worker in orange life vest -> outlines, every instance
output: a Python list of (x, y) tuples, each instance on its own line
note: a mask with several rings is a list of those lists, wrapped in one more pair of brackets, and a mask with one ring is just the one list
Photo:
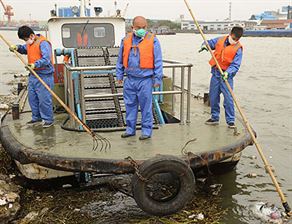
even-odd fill
[[(225, 119), (227, 124), (229, 128), (235, 128), (235, 118), (234, 103), (232, 97), (225, 84), (225, 80), (227, 80), (233, 90), (233, 79), (240, 67), (242, 60), (243, 47), (239, 41), (243, 34), (243, 27), (233, 27), (229, 35), (209, 40), (207, 40), (212, 50), (214, 50), (214, 54), (220, 66), (224, 72), (222, 77), (217, 67), (214, 59), (213, 58), (208, 62), (211, 66), (211, 71), (212, 75), (210, 85), (209, 93), (211, 109), (211, 118), (206, 121), (205, 124), (210, 125), (219, 125), (220, 107), (220, 94), (222, 93), (224, 97)], [(202, 44), (200, 52), (208, 50), (204, 43)]]
[(122, 41), (116, 67), (116, 74), (118, 83), (123, 84), (124, 73), (126, 73), (127, 77), (124, 82), (124, 90), (123, 95), (126, 108), (126, 120), (127, 128), (125, 133), (120, 137), (125, 138), (133, 136), (136, 134), (136, 127), (138, 108), (140, 106), (142, 117), (142, 133), (139, 139), (144, 140), (151, 138), (153, 126), (152, 95), (152, 88), (160, 86), (162, 81), (163, 73), (162, 53), (159, 41), (152, 33), (146, 31), (147, 26), (147, 22), (145, 18), (141, 16), (134, 17), (132, 28), (134, 30), (126, 36)]
[[(26, 26), (21, 26), (18, 31), (18, 37), (27, 43), (23, 45), (11, 45), (9, 49), (12, 51), (16, 50), (21, 54), (27, 54), (28, 60), (28, 66), (34, 70), (43, 80), (48, 86), (52, 89), (54, 85), (54, 78), (53, 76), (54, 70), (52, 58), (52, 48), (50, 43), (44, 36), (40, 35), (36, 35), (30, 27)], [(43, 128), (47, 128), (53, 125), (54, 120), (53, 115), (52, 96), (48, 91), (37, 79), (34, 75), (30, 74), (29, 78), (28, 89), (28, 96), (29, 102), (32, 112), (32, 117), (31, 121), (27, 122), (28, 125), (35, 125), (39, 123), (42, 123)]]

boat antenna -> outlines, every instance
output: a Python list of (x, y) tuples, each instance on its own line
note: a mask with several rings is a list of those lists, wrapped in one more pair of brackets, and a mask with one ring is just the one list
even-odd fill
[[(252, 138), (253, 142), (254, 143), (261, 158), (265, 166), (266, 171), (268, 172), (277, 191), (281, 199), (283, 207), (284, 207), (286, 213), (290, 218), (292, 215), (291, 209), (289, 206), (284, 194), (283, 193), (277, 180), (264, 154), (262, 149), (255, 136), (255, 134), (246, 116), (241, 108), (241, 107), (228, 81), (229, 80), (224, 80), (225, 83), (230, 93), (239, 112), (244, 122), (245, 126)], [(193, 12), (187, 0), (184, 0), (185, 3), (192, 17), (194, 22), (202, 37), (207, 48), (215, 62), (217, 67), (219, 70), (222, 76), (223, 76), (223, 71), (216, 58), (201, 28), (198, 22), (195, 17)]]
[(84, 32), (86, 28), (89, 23), (90, 20), (88, 19), (86, 23), (83, 28), (82, 32), (81, 33), (81, 37), (83, 37)]
[(85, 10), (86, 6), (85, 8), (86, 0), (80, 0), (80, 17), (85, 17)]

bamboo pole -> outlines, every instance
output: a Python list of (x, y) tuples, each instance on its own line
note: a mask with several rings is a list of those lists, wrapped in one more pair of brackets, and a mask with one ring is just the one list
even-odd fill
[[(273, 172), (263, 152), (263, 150), (257, 140), (249, 122), (242, 109), (232, 89), (227, 80), (224, 80), (227, 87), (230, 93), (231, 94), (235, 104), (244, 122), (246, 128), (250, 134), (259, 154), (265, 166), (266, 171), (268, 172), (277, 191), (281, 199), (281, 201), (287, 215), (291, 216), (291, 210), (285, 197)], [(192, 17), (195, 24), (201, 35), (204, 40), (204, 42), (208, 49), (212, 57), (215, 61), (217, 67), (222, 75), (223, 75), (223, 71), (220, 66), (203, 32), (199, 25), (189, 4), (187, 0), (184, 0), (185, 3)]]

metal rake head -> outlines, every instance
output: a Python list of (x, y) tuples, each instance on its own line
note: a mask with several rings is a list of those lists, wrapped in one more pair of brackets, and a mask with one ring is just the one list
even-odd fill
[(96, 134), (94, 134), (93, 139), (93, 149), (91, 150), (95, 151), (99, 150), (100, 152), (104, 151), (105, 152), (109, 149), (111, 148), (111, 144), (109, 140), (105, 138), (100, 135)]

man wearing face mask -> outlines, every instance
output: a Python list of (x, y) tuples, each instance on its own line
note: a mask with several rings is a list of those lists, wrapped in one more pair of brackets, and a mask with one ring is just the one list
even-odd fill
[[(36, 72), (51, 89), (53, 88), (54, 84), (54, 80), (53, 76), (54, 70), (52, 59), (52, 48), (50, 43), (44, 36), (40, 35), (36, 35), (30, 27), (26, 26), (21, 26), (18, 31), (18, 37), (27, 43), (23, 45), (11, 45), (9, 49), (11, 51), (15, 50), (22, 54), (27, 54), (28, 62), (28, 66)], [(53, 125), (53, 115), (52, 96), (48, 91), (37, 79), (34, 75), (30, 74), (29, 76), (28, 91), (28, 96), (29, 102), (32, 112), (32, 117), (31, 121), (27, 122), (28, 125), (34, 125), (42, 123), (43, 128), (47, 128)]]
[(126, 120), (127, 128), (125, 133), (120, 137), (125, 138), (133, 136), (136, 134), (136, 127), (138, 108), (140, 106), (142, 117), (142, 133), (139, 139), (144, 140), (151, 138), (153, 126), (152, 97), (152, 87), (159, 87), (162, 81), (163, 71), (162, 53), (159, 41), (152, 33), (146, 31), (147, 26), (147, 22), (145, 18), (141, 16), (134, 17), (132, 28), (133, 32), (129, 33), (122, 41), (116, 67), (116, 72), (117, 80), (119, 84), (123, 83), (124, 74), (126, 73), (127, 77), (124, 82), (124, 100), (126, 108)]
[[(225, 80), (227, 80), (233, 90), (233, 78), (239, 70), (241, 64), (243, 51), (242, 46), (239, 41), (243, 34), (243, 27), (233, 27), (229, 35), (209, 40), (207, 40), (212, 50), (214, 50), (214, 54), (220, 66), (224, 72), (222, 76), (216, 65), (215, 61), (213, 58), (208, 62), (211, 66), (211, 71), (212, 75), (210, 85), (209, 93), (211, 109), (211, 118), (206, 121), (205, 124), (210, 125), (219, 125), (220, 107), (220, 94), (222, 93), (224, 97), (224, 101), (225, 115), (226, 122), (229, 128), (235, 128), (235, 116), (234, 105), (232, 97), (225, 83)], [(201, 52), (205, 50), (208, 51), (207, 47), (203, 43), (199, 52)]]

